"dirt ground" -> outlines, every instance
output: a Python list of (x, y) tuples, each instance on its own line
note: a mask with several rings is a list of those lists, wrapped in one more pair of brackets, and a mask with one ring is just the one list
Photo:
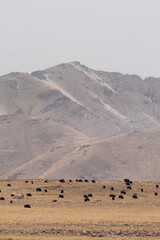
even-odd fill
[[(92, 183), (91, 181), (87, 182), (66, 181), (62, 183), (57, 180), (33, 180), (12, 180), (4, 181), (0, 180), (0, 199), (4, 197), (4, 200), (0, 200), (0, 239), (11, 240), (31, 240), (50, 239), (61, 240), (69, 239), (73, 240), (105, 239), (144, 239), (160, 239), (160, 188), (157, 188), (155, 182), (134, 182), (130, 185), (132, 189), (127, 189), (126, 185), (123, 181), (115, 182), (100, 182)], [(88, 201), (84, 203), (84, 195), (92, 194)], [(24, 198), (16, 199), (17, 194), (23, 194)], [(110, 197), (110, 193), (116, 195), (115, 200)], [(31, 208), (24, 208), (25, 204), (29, 204)], [(35, 188), (41, 188), (42, 191), (37, 192)], [(134, 199), (132, 196), (136, 193), (138, 198)], [(127, 194), (120, 194), (123, 189)], [(124, 198), (120, 200), (119, 195), (122, 195)], [(27, 196), (26, 193), (31, 193), (32, 196)], [(64, 198), (59, 198), (60, 193)], [(112, 186), (115, 190), (110, 190)], [(65, 191), (61, 194), (61, 190)], [(11, 184), (11, 186), (6, 185)]]

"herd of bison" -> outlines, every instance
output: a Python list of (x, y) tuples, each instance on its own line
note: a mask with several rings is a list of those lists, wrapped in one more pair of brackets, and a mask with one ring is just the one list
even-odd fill
[[(127, 192), (128, 191), (132, 189), (132, 183), (134, 182), (129, 179), (127, 177), (124, 181), (127, 190), (122, 189), (118, 195), (114, 194), (115, 189), (114, 189), (113, 185), (111, 188), (110, 186), (110, 191), (112, 192), (109, 196), (111, 200), (115, 200), (115, 198), (124, 199)], [(9, 203), (12, 204), (14, 203), (14, 199), (24, 199), (24, 194), (15, 194), (11, 193), (10, 195), (11, 199), (10, 199)], [(95, 184), (96, 184), (96, 180), (92, 180), (90, 181), (86, 179), (85, 180), (79, 179), (75, 180), (69, 180), (68, 182), (72, 183), (73, 181), (76, 182), (83, 182), (87, 183), (89, 182)], [(93, 196), (93, 194), (92, 193), (88, 193), (83, 195), (84, 202), (88, 202)], [(59, 193), (58, 199), (59, 198), (65, 198), (65, 193), (64, 189), (61, 189)], [(2, 196), (3, 194), (2, 190), (0, 190), (1, 195), (0, 197), (0, 201), (5, 201), (5, 197)], [(132, 196), (133, 199), (138, 199), (138, 197), (139, 197), (137, 193), (132, 194)], [(40, 187), (36, 188), (35, 187), (36, 192), (42, 192), (42, 188)], [(25, 203), (24, 208), (31, 208), (31, 206), (30, 204), (26, 204)], [(59, 182), (61, 183), (65, 183), (66, 180), (62, 179), (60, 179)], [(28, 197), (32, 197), (32, 195), (31, 193), (27, 193), (26, 196)], [(157, 191), (155, 191), (153, 192), (155, 196), (159, 196), (158, 195)], [(155, 188), (159, 188), (159, 184), (155, 184)], [(102, 188), (105, 189), (107, 188), (106, 185), (102, 185)], [(7, 187), (11, 187), (12, 186), (9, 182), (7, 185)], [(29, 184), (29, 180), (25, 180), (26, 185), (28, 182)], [(48, 183), (48, 180), (44, 180), (44, 183)], [(44, 188), (44, 192), (48, 192), (48, 190)], [(140, 191), (143, 192), (144, 190), (145, 189), (141, 188)], [(31, 184), (34, 184), (34, 181), (30, 181)], [(52, 202), (57, 202), (57, 200), (52, 200)]]

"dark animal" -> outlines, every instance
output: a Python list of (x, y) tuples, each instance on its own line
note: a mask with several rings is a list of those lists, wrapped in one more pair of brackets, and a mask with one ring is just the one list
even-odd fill
[(89, 198), (85, 198), (84, 201), (85, 202), (90, 201), (90, 199)]
[(11, 197), (14, 197), (14, 194), (11, 194)]
[(40, 188), (36, 188), (37, 193), (38, 192), (41, 192), (43, 190)]
[(72, 180), (69, 180), (69, 182), (72, 182)]
[(103, 189), (107, 188), (105, 187), (107, 186), (103, 185)]
[(59, 195), (59, 198), (64, 198), (64, 195)]
[(52, 200), (52, 202), (57, 202), (57, 200)]
[(93, 195), (92, 194), (88, 194), (88, 197), (93, 197)]
[(125, 181), (123, 182), (129, 182), (131, 180), (127, 178), (123, 180)]
[(112, 197), (112, 200), (115, 200), (115, 197)]
[(156, 197), (158, 194), (157, 192), (154, 193)]
[(24, 205), (24, 208), (30, 208), (32, 207), (28, 204)]
[(125, 198), (121, 195), (119, 195), (120, 200), (121, 199), (123, 199)]
[(75, 181), (78, 182), (80, 181), (76, 179)]
[(127, 186), (127, 189), (132, 189), (132, 187), (131, 186)]
[(11, 200), (10, 203), (11, 204), (14, 202)]
[(122, 189), (121, 194), (125, 194), (127, 193), (123, 190)]
[(64, 183), (66, 181), (64, 179), (60, 179), (59, 182)]
[(32, 194), (30, 193), (25, 194), (28, 196), (32, 196)]
[(61, 190), (61, 193), (64, 193), (64, 190)]
[(28, 183), (27, 179), (25, 182), (26, 183)]
[(108, 195), (111, 197), (114, 197), (115, 199), (116, 195), (112, 194)]
[(124, 181), (127, 185), (127, 183), (132, 184), (133, 182), (129, 179), (124, 179)]
[(46, 190), (45, 188), (44, 192), (48, 192), (47, 188)]
[(84, 182), (89, 182), (89, 180), (85, 179)]
[(33, 183), (35, 182), (31, 181), (32, 184), (35, 184)]
[(0, 197), (0, 200), (5, 200), (5, 198), (4, 197)]
[(84, 198), (88, 198), (88, 195), (84, 195)]
[(48, 181), (46, 180), (43, 182), (48, 183)]
[(96, 181), (94, 180), (92, 180), (92, 183), (96, 183)]
[(125, 185), (130, 186), (130, 183), (128, 182), (125, 183), (127, 184)]
[(157, 183), (156, 188), (159, 188), (159, 185)]
[(8, 184), (6, 185), (10, 187), (11, 185), (12, 184)]
[(114, 187), (109, 188), (113, 191), (114, 191)]
[(0, 192), (1, 194), (1, 189)]
[(79, 182), (83, 182), (83, 180), (81, 179), (79, 179)]
[(137, 199), (138, 198), (137, 194), (133, 194), (132, 197), (132, 198)]
[(143, 192), (143, 189), (141, 189), (141, 192)]

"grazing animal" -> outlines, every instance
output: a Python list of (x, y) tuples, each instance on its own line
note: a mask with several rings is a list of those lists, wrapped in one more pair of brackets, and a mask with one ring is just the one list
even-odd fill
[(126, 194), (126, 191), (122, 190), (121, 193), (122, 194)]
[(96, 183), (96, 181), (94, 180), (92, 180), (92, 183)]
[(48, 192), (47, 188), (46, 190), (45, 188), (44, 192)]
[(32, 194), (30, 193), (25, 194), (28, 196), (32, 196)]
[(46, 180), (43, 182), (48, 183), (48, 181)]
[(115, 197), (112, 197), (112, 200), (115, 200)]
[(0, 200), (5, 200), (5, 198), (4, 197), (0, 197)]
[(123, 182), (129, 182), (131, 180), (127, 178), (123, 180), (125, 181)]
[(26, 183), (28, 183), (27, 179), (25, 182)]
[(79, 182), (83, 182), (83, 180), (81, 179), (79, 179)]
[(85, 179), (84, 182), (89, 182), (89, 180)]
[(115, 194), (111, 194), (108, 196), (113, 197), (115, 198), (117, 196)]
[(143, 189), (141, 189), (141, 192), (143, 192)]
[(90, 199), (89, 198), (85, 198), (84, 201), (85, 202), (90, 201)]
[(66, 181), (64, 179), (60, 179), (59, 182), (64, 183)]
[(88, 198), (88, 195), (84, 195), (84, 198)]
[(12, 184), (7, 184), (8, 187), (12, 186), (10, 185)]
[(93, 195), (92, 194), (88, 194), (88, 197), (93, 197)]
[(16, 195), (12, 194), (11, 193), (11, 197), (14, 197)]
[(30, 208), (32, 207), (28, 204), (24, 205), (24, 208)]
[(10, 203), (11, 204), (14, 202), (11, 200)]
[(114, 187), (109, 188), (113, 191), (114, 191)]
[(127, 184), (125, 185), (130, 186), (130, 183), (128, 182), (125, 183)]
[(1, 194), (1, 189), (0, 192)]
[(154, 193), (156, 197), (158, 194), (157, 192)]
[(127, 189), (132, 189), (132, 187), (131, 186), (127, 186)]
[(59, 198), (64, 198), (64, 195), (59, 195)]
[(133, 182), (129, 179), (124, 179), (124, 181), (127, 185), (128, 182), (128, 184), (132, 184)]
[(61, 190), (61, 193), (64, 193), (64, 190)]
[(38, 192), (41, 192), (43, 190), (40, 188), (36, 188), (37, 193)]
[(23, 199), (24, 197), (24, 195), (22, 194), (18, 194), (14, 196), (14, 199)]
[(52, 200), (52, 202), (57, 202), (57, 200)]
[(137, 194), (133, 194), (132, 197), (132, 198), (137, 199), (138, 198)]
[(103, 189), (107, 188), (105, 187), (107, 186), (103, 185)]
[(157, 183), (156, 188), (159, 188), (159, 185)]
[(123, 199), (125, 198), (121, 195), (119, 195), (120, 200), (121, 199)]
[(79, 180), (77, 179), (74, 181), (79, 182)]
[(72, 180), (69, 180), (69, 182), (72, 182)]
[(32, 184), (35, 184), (33, 183), (35, 182), (31, 181)]

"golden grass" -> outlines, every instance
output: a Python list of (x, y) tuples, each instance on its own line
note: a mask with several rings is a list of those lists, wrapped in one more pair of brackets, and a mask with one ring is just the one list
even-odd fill
[[(115, 189), (114, 194), (119, 195), (121, 190), (126, 190), (126, 185), (122, 182), (106, 182), (88, 183), (70, 182), (61, 183), (58, 181), (48, 180), (48, 183), (44, 183), (44, 180), (33, 180), (35, 184), (31, 184), (31, 179), (28, 184), (23, 180), (12, 180), (14, 181), (0, 181), (0, 188), (1, 190), (0, 197), (5, 197), (5, 201), (0, 201), (0, 239), (20, 239), (24, 240), (33, 239), (82, 239), (86, 240), (94, 238), (97, 239), (112, 239), (116, 237), (116, 239), (156, 239), (160, 238), (160, 190), (155, 187), (155, 183), (151, 182), (137, 182), (133, 183), (132, 190), (127, 190), (127, 194), (121, 199), (117, 198), (113, 201), (108, 195), (113, 192), (109, 189), (113, 185)], [(13, 193), (15, 194), (24, 193), (24, 199), (15, 199), (9, 195)], [(90, 198), (90, 202), (84, 202), (83, 195), (93, 193), (93, 198)], [(57, 198), (63, 188), (64, 192), (64, 199)], [(138, 193), (138, 199), (132, 199), (132, 193)], [(24, 208), (24, 204), (30, 204), (32, 208), (28, 209)], [(36, 192), (36, 187), (41, 187), (43, 192)], [(25, 193), (32, 193), (32, 197), (27, 197)], [(157, 191), (159, 195), (155, 197), (154, 192)], [(9, 182), (11, 183), (11, 187), (6, 187)], [(144, 192), (139, 191), (143, 186)], [(106, 190), (101, 186), (106, 185)], [(12, 198), (13, 203), (9, 204)], [(52, 202), (52, 200), (57, 200), (57, 202)], [(46, 188), (48, 192), (44, 192)]]

